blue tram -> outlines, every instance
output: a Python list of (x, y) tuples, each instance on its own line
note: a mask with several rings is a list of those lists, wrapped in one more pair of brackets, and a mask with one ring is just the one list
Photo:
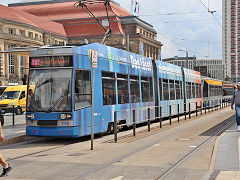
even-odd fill
[[(165, 117), (169, 116), (169, 105), (171, 105), (172, 114), (176, 114), (178, 103), (180, 107), (180, 112), (184, 111), (184, 103), (194, 102), (201, 103), (202, 99), (201, 92), (201, 75), (197, 72), (166, 63), (157, 60), (153, 61), (149, 58), (122, 50), (96, 43), (91, 44), (78, 47), (71, 46), (53, 47), (45, 47), (34, 50), (31, 53), (29, 64), (29, 74), (28, 85), (34, 88), (33, 92), (28, 91), (27, 109), (26, 118), (26, 135), (41, 136), (70, 137), (78, 137), (91, 134), (91, 106), (92, 102), (91, 97), (92, 88), (91, 84), (92, 78), (92, 71), (89, 54), (92, 49), (97, 50), (98, 54), (98, 66), (95, 70), (94, 101), (94, 133), (100, 133), (109, 131), (113, 128), (114, 114), (117, 110), (117, 119), (119, 124), (124, 124), (130, 127), (133, 123), (133, 115), (132, 110), (136, 110), (136, 123), (140, 123), (147, 119), (146, 109), (150, 108), (150, 117), (153, 119), (160, 116), (156, 107), (162, 107), (162, 116)], [(195, 106), (189, 108), (193, 111)]]

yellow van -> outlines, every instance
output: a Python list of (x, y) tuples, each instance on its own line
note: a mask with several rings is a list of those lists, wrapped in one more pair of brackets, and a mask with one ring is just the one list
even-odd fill
[(14, 105), (14, 110), (18, 115), (24, 113), (22, 112), (26, 111), (26, 101), (27, 89), (27, 85), (18, 85), (16, 86), (10, 86), (5, 89), (3, 93), (0, 97), (0, 106), (2, 113), (14, 112), (12, 111)]

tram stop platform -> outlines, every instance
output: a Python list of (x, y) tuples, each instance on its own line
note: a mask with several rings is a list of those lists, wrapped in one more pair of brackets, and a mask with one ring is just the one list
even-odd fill
[[(211, 165), (212, 173), (211, 180), (240, 180), (240, 132), (237, 131), (237, 125), (235, 125), (226, 130), (221, 136), (220, 135), (216, 141)], [(233, 118), (235, 118), (234, 115)]]

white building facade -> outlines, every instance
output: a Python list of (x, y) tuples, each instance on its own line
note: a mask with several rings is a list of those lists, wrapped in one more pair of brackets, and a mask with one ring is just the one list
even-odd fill
[(223, 41), (222, 52), (223, 58), (226, 68), (226, 76), (230, 77), (234, 82), (236, 82), (240, 81), (240, 0), (224, 0), (222, 1), (223, 7), (223, 17), (222, 15), (223, 23), (222, 39)]
[[(207, 69), (207, 76), (209, 76), (215, 79), (224, 80), (225, 80), (226, 76), (225, 77), (226, 71), (226, 69), (224, 61), (221, 59), (196, 59), (196, 57), (189, 57), (187, 61), (186, 57), (179, 57), (177, 58), (173, 58), (163, 59), (163, 61), (169, 63), (183, 67), (187, 68), (187, 63), (189, 69), (197, 70), (201, 68), (202, 67), (206, 67)], [(188, 64), (187, 62), (188, 60)]]

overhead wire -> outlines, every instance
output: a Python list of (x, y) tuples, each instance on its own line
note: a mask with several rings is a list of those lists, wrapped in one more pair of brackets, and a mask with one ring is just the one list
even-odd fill
[[(189, 14), (195, 14), (204, 13), (208, 13), (208, 11), (199, 11), (197, 12), (180, 12), (166, 13), (160, 13), (152, 14), (138, 15), (141, 16), (159, 16), (157, 15), (162, 16), (169, 16), (174, 15)], [(215, 12), (220, 11), (222, 10), (218, 10)]]

